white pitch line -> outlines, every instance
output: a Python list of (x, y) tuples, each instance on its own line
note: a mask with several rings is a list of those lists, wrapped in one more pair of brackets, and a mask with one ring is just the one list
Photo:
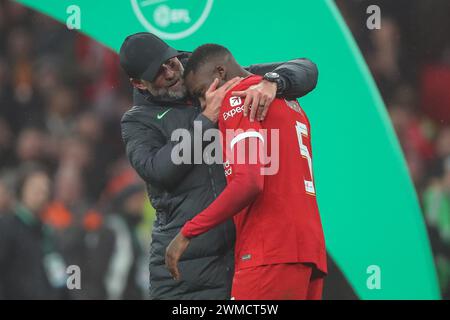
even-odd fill
[(141, 1), (141, 6), (144, 7), (156, 4), (159, 3), (166, 2), (169, 0), (146, 0), (142, 2)]

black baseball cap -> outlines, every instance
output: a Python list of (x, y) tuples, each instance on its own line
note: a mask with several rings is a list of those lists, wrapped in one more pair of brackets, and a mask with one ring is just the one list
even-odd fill
[(119, 53), (121, 66), (130, 78), (142, 79), (153, 82), (162, 64), (169, 59), (183, 54), (171, 47), (158, 37), (151, 33), (145, 32), (141, 32), (130, 35), (124, 40)]

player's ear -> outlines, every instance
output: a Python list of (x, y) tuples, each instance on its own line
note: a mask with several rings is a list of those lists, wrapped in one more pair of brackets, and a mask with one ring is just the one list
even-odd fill
[(133, 86), (134, 87), (142, 90), (146, 90), (147, 88), (143, 82), (142, 80), (134, 78), (130, 78), (130, 81)]
[(216, 65), (215, 73), (216, 73), (215, 77), (219, 78), (220, 80), (224, 80), (226, 77), (226, 67), (224, 66), (218, 65), (217, 67)]

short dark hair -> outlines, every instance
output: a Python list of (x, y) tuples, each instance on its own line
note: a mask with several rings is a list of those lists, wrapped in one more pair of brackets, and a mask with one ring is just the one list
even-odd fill
[(184, 75), (187, 76), (191, 72), (196, 72), (200, 67), (206, 63), (212, 58), (220, 57), (224, 57), (227, 55), (231, 55), (231, 53), (226, 47), (216, 44), (204, 44), (195, 49), (189, 58), (184, 70)]

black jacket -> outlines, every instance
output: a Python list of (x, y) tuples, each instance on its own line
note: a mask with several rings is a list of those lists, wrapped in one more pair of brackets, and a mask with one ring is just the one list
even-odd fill
[[(157, 219), (153, 227), (150, 263), (150, 296), (154, 299), (229, 299), (234, 266), (234, 226), (231, 220), (192, 240), (188, 249), (183, 255), (179, 264), (182, 280), (178, 282), (173, 280), (164, 264), (165, 251), (167, 246), (185, 223), (208, 206), (224, 188), (226, 183), (222, 164), (185, 164), (177, 165), (171, 162), (171, 153), (176, 150), (176, 142), (171, 141), (171, 134), (176, 129), (183, 128), (190, 131), (192, 149), (195, 136), (202, 139), (198, 132), (217, 126), (201, 114), (200, 107), (189, 105), (185, 102), (177, 103), (159, 102), (150, 95), (134, 91), (134, 107), (125, 113), (121, 122), (123, 139), (126, 146), (126, 152), (131, 165), (146, 182), (150, 200), (156, 211)], [(261, 75), (275, 70), (283, 80), (283, 87), (279, 95), (288, 98), (301, 97), (315, 88), (318, 73), (316, 66), (308, 59), (296, 59), (283, 64), (279, 63), (262, 65), (254, 65), (247, 68), (250, 72)], [(199, 126), (194, 127), (194, 121), (198, 121)]]
[[(64, 262), (58, 253), (54, 239), (50, 230), (22, 207), (18, 207), (14, 213), (9, 213), (0, 217), (0, 300), (7, 299), (68, 299), (68, 294), (65, 279), (66, 271)], [(50, 265), (54, 266), (55, 256), (58, 260), (58, 269), (51, 268)], [(58, 283), (51, 281), (51, 278), (59, 275), (59, 279)]]

